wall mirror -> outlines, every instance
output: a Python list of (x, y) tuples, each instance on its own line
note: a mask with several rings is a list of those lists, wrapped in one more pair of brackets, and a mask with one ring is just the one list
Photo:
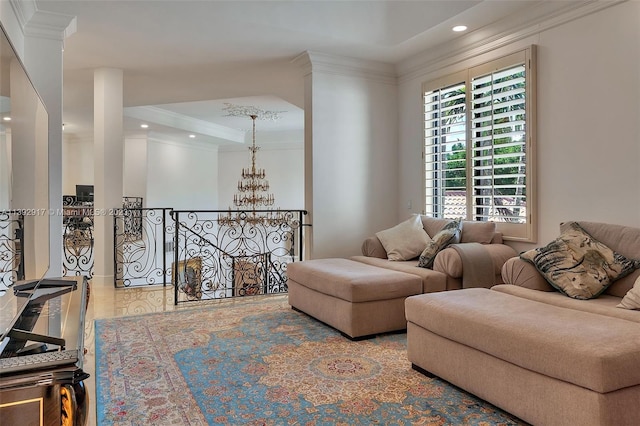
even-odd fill
[(44, 276), (49, 267), (49, 225), (50, 215), (56, 213), (49, 210), (48, 136), (48, 113), (7, 36), (2, 26), (0, 37), (0, 291), (9, 287), (18, 279), (38, 279)]

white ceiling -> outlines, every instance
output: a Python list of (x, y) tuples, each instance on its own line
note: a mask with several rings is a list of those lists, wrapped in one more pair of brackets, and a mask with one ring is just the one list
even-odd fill
[[(281, 125), (303, 127), (300, 99), (285, 100), (266, 91), (250, 93), (256, 86), (251, 84), (239, 85), (230, 81), (234, 75), (246, 75), (248, 69), (267, 73), (279, 64), (287, 64), (305, 50), (395, 64), (418, 53), (478, 32), (506, 17), (543, 2), (530, 0), (438, 1), (385, 1), (379, 0), (337, 1), (321, 0), (273, 1), (170, 0), (80, 1), (36, 0), (38, 9), (77, 17), (77, 31), (65, 40), (64, 63), (64, 97), (63, 114), (66, 133), (89, 133), (92, 127), (93, 93), (93, 70), (102, 66), (123, 69), (125, 107), (143, 107), (144, 115), (154, 111), (185, 118), (180, 122), (198, 124), (193, 133), (209, 124), (236, 129), (244, 126), (235, 118), (225, 117), (222, 108), (225, 102), (283, 111)], [(157, 123), (152, 130), (177, 136), (186, 133), (187, 129)], [(139, 131), (140, 118), (126, 118), (125, 125), (126, 132)], [(469, 27), (467, 34), (453, 33), (450, 28), (461, 23)], [(278, 130), (276, 124), (258, 123), (266, 130)], [(216, 143), (223, 141), (205, 133), (201, 135)], [(244, 130), (250, 129), (250, 119), (246, 119)]]

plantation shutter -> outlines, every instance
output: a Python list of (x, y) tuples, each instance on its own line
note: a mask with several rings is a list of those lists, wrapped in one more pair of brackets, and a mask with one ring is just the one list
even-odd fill
[(496, 222), (496, 231), (502, 233), (503, 239), (536, 242), (535, 152), (536, 102), (535, 46), (525, 49), (423, 84), (424, 108), (424, 133), (425, 215), (441, 218), (463, 218), (467, 220)]
[(426, 194), (425, 213), (434, 217), (466, 217), (466, 199), (465, 195), (466, 187), (466, 86), (463, 78), (461, 81), (433, 90), (424, 91), (425, 137), (425, 185)]
[(526, 222), (526, 102), (525, 65), (521, 64), (487, 74), (471, 78), (472, 117), (471, 121), (472, 169), (472, 199), (473, 219), (481, 221), (511, 222), (520, 223)]

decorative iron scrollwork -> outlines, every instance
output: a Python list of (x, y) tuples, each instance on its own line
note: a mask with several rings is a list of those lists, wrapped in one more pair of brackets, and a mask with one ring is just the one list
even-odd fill
[(24, 243), (23, 239), (24, 221), (24, 215), (11, 211), (0, 211), (0, 291), (6, 290), (10, 287), (17, 281), (24, 279), (24, 262), (23, 249)]
[[(304, 210), (262, 210), (260, 211), (171, 211), (176, 228), (174, 237), (175, 251), (173, 264), (182, 265), (191, 259), (198, 259), (201, 266), (201, 299), (211, 299), (262, 294), (284, 293), (288, 290), (286, 282), (286, 264), (302, 259), (302, 233)], [(191, 300), (187, 295), (179, 293), (180, 285), (174, 278), (176, 288), (175, 303)]]

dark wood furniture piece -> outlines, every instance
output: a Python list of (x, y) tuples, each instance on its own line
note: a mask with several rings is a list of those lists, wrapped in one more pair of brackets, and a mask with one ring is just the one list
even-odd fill
[(86, 424), (88, 409), (88, 401), (83, 381), (90, 376), (83, 371), (84, 339), (84, 325), (88, 291), (88, 284), (84, 276), (17, 282), (0, 297), (0, 330), (4, 330), (0, 338), (0, 418), (3, 424), (54, 425), (82, 426)]

